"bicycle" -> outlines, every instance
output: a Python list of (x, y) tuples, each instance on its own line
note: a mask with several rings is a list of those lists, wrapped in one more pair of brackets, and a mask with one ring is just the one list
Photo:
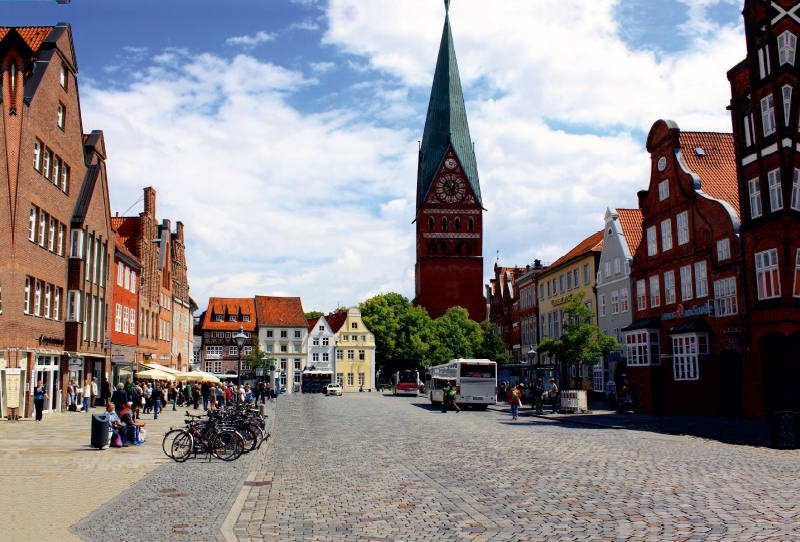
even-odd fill
[[(200, 422), (199, 416), (193, 416), (187, 412), (186, 414), (191, 418), (186, 428), (182, 430), (177, 430), (170, 446), (170, 451), (167, 455), (177, 462), (185, 462), (193, 453), (196, 458), (198, 454), (208, 454), (224, 461), (232, 461), (238, 459), (243, 453), (245, 444), (242, 436), (238, 432), (228, 429), (220, 429), (211, 417), (204, 423)], [(198, 429), (198, 425), (204, 428), (202, 432)]]

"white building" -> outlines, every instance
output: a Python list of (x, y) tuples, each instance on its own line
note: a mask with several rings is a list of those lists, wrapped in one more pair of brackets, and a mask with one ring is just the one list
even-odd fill
[(308, 322), (304, 314), (300, 297), (255, 296), (256, 315), (259, 343), (268, 356), (276, 359), (281, 388), (285, 388), (287, 393), (292, 393), (295, 387), (300, 388), (303, 374), (309, 359), (307, 348)]
[(326, 318), (323, 316), (309, 320), (306, 349), (308, 353), (308, 361), (302, 379), (302, 393), (310, 393), (321, 392), (324, 385), (331, 382), (335, 373), (334, 359), (335, 353), (335, 335)]

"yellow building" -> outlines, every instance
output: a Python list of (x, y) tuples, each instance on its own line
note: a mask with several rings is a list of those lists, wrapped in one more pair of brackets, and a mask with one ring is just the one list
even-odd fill
[[(597, 301), (595, 291), (597, 268), (603, 244), (604, 232), (601, 230), (584, 240), (566, 254), (557, 260), (538, 276), (540, 338), (551, 337), (556, 339), (562, 334), (565, 317), (564, 308), (574, 295), (581, 291), (585, 292), (583, 302), (595, 312), (595, 324), (597, 320)], [(559, 387), (563, 389), (575, 389), (575, 368), (553, 367), (553, 369), (560, 369), (560, 375), (556, 377)], [(582, 389), (592, 390), (592, 376), (588, 367), (582, 367)], [(540, 363), (546, 366), (555, 366), (555, 360), (546, 356), (542, 356)]]
[(364, 392), (375, 388), (376, 384), (375, 373), (375, 337), (365, 325), (362, 319), (360, 309), (355, 306), (345, 311), (328, 315), (325, 318), (334, 334), (335, 351), (334, 370), (337, 380), (342, 386), (344, 392), (355, 392), (363, 388)]

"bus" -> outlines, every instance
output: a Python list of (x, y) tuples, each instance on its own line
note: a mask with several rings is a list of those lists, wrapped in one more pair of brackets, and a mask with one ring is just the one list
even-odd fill
[(429, 368), (427, 377), (428, 381), (428, 395), (432, 404), (444, 402), (444, 388), (448, 381), (454, 386), (456, 391), (455, 402), (461, 406), (470, 406), (484, 410), (490, 405), (496, 404), (497, 394), (497, 363), (486, 359), (454, 359), (447, 363)]
[(418, 371), (412, 370), (408, 370), (404, 371), (400, 371), (394, 374), (393, 385), (393, 395), (410, 395), (417, 396), (419, 392), (420, 386), (419, 375)]

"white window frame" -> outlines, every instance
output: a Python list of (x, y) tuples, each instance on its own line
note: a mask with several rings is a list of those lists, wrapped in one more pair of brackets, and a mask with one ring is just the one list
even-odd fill
[(701, 348), (700, 343), (702, 337), (705, 341), (706, 346), (708, 341), (708, 334), (701, 334), (692, 333), (672, 336), (673, 348), (673, 377), (675, 381), (690, 380), (699, 380), (699, 357)]
[(57, 221), (51, 216), (49, 220), (48, 240), (47, 242), (49, 251), (54, 252), (55, 246), (56, 229), (57, 225)]
[(72, 229), (71, 232), (71, 248), (70, 257), (73, 258), (83, 259), (84, 255), (84, 237), (85, 233), (83, 229)]
[(730, 258), (730, 240), (727, 238), (717, 241), (717, 251), (718, 261), (722, 261), (726, 260)]
[(124, 271), (125, 267), (123, 263), (119, 262), (118, 265), (118, 270), (117, 285), (119, 286), (123, 286), (124, 282)]
[(658, 186), (659, 197), (659, 201), (666, 200), (669, 196), (669, 184), (668, 180), (663, 180), (665, 181), (660, 182)]
[(755, 132), (754, 117), (752, 113), (744, 116), (744, 127), (745, 141), (746, 147), (750, 147), (751, 145), (755, 143)]
[(795, 168), (793, 176), (792, 192), (791, 201), (791, 209), (798, 211), (800, 211), (800, 169)]
[(630, 307), (629, 305), (629, 301), (628, 288), (620, 288), (620, 313), (628, 312)]
[(123, 284), (124, 289), (129, 290), (130, 290), (130, 270), (131, 269), (126, 266), (124, 268), (124, 286)]
[(771, 212), (775, 212), (779, 210), (783, 209), (782, 188), (780, 169), (775, 169), (768, 172), (768, 186)]
[(671, 270), (664, 273), (664, 282), (665, 286), (664, 291), (664, 304), (667, 305), (672, 304), (676, 302), (676, 296), (675, 279), (674, 270)]
[(695, 298), (708, 297), (708, 292), (707, 266), (705, 261), (700, 261), (694, 263), (695, 285)]
[(117, 303), (115, 307), (115, 328), (114, 328), (116, 332), (122, 332), (122, 304)]
[(642, 329), (626, 332), (625, 339), (625, 345), (627, 352), (627, 365), (643, 366), (660, 365), (660, 335), (658, 329)]
[(46, 179), (50, 179), (51, 175), (51, 168), (52, 151), (48, 148), (46, 146), (43, 154), (43, 158), (42, 173)]
[(359, 372), (358, 375), (358, 379), (359, 387), (363, 387), (365, 384), (365, 373), (363, 372)]
[(611, 315), (615, 315), (619, 313), (619, 292), (620, 291), (616, 290), (611, 292), (611, 303), (610, 301), (611, 309)]
[(136, 293), (137, 273), (133, 270), (131, 270), (130, 291), (135, 294)]
[(343, 361), (344, 357), (343, 356), (343, 351), (337, 349), (336, 352), (336, 357), (337, 361)]
[(123, 307), (123, 313), (122, 332), (126, 334), (130, 333), (129, 332), (129, 309), (127, 306)]
[(691, 264), (680, 268), (681, 297), (682, 301), (685, 301), (693, 299), (693, 290), (692, 269)]
[(34, 161), (33, 166), (36, 171), (41, 172), (42, 166), (42, 154), (43, 144), (40, 140), (36, 139), (34, 145)]
[(67, 86), (67, 68), (66, 66), (62, 64), (61, 66), (59, 78), (59, 82), (61, 87), (66, 90)]
[(347, 353), (347, 360), (350, 361), (354, 361), (355, 359), (355, 351), (353, 350), (348, 350)]
[(67, 314), (66, 321), (71, 322), (76, 322), (80, 323), (82, 314), (81, 310), (82, 298), (81, 292), (77, 290), (69, 290), (67, 298)]
[(779, 66), (787, 63), (794, 66), (796, 51), (797, 39), (795, 35), (787, 29), (777, 37), (777, 42), (779, 53)]
[(648, 256), (655, 256), (658, 252), (657, 243), (656, 226), (652, 226), (646, 229), (647, 235), (647, 252)]
[(64, 255), (64, 239), (66, 230), (66, 226), (62, 224), (59, 224), (58, 229), (58, 253), (59, 257)]
[(647, 302), (646, 279), (641, 279), (637, 281), (636, 285), (637, 305), (637, 310), (647, 310)]
[(41, 210), (39, 211), (38, 234), (38, 243), (40, 247), (45, 247), (46, 242), (47, 224), (47, 215)]
[(621, 261), (620, 257), (615, 257), (613, 261), (614, 263), (614, 274), (620, 274), (621, 272)]
[(353, 387), (354, 385), (354, 373), (350, 372), (348, 373), (347, 374), (347, 386), (349, 387)]
[(714, 282), (714, 313), (715, 317), (721, 317), (738, 314), (738, 307), (735, 277), (731, 276)]
[(748, 181), (748, 188), (750, 207), (750, 214), (752, 219), (762, 216), (762, 209), (760, 187), (760, 182), (759, 178), (755, 178)]
[(599, 316), (602, 317), (606, 317), (606, 294), (600, 294), (599, 297)]
[(57, 107), (57, 127), (64, 131), (65, 115), (65, 107), (60, 102)]
[(782, 93), (783, 109), (784, 114), (785, 126), (789, 126), (790, 119), (790, 115), (792, 96), (792, 90), (793, 90), (791, 85), (784, 85), (781, 89)]
[(24, 292), (24, 297), (23, 314), (30, 314), (31, 294), (31, 283), (33, 279), (30, 277), (26, 277)]
[(38, 220), (38, 208), (34, 206), (31, 206), (30, 210), (28, 239), (32, 242), (36, 243), (36, 236)]
[(776, 132), (776, 126), (774, 110), (774, 102), (773, 95), (770, 94), (760, 100), (763, 136), (766, 137)]
[(60, 320), (60, 316), (61, 296), (62, 289), (54, 286), (53, 291), (54, 289), (54, 297), (52, 315), (52, 319), (57, 321)]
[(41, 316), (42, 298), (42, 281), (36, 279), (35, 283), (34, 298), (34, 312), (33, 310), (35, 316)]
[(611, 263), (610, 261), (606, 261), (605, 263), (604, 261), (604, 277), (608, 278), (609, 277), (611, 276)]
[(757, 290), (759, 300), (779, 298), (781, 295), (779, 269), (779, 265), (777, 249), (773, 248), (755, 254)]
[(679, 246), (685, 244), (689, 242), (689, 232), (688, 215), (688, 211), (684, 211), (676, 216), (677, 236), (678, 244)]
[(650, 305), (652, 308), (659, 307), (661, 304), (660, 288), (659, 279), (659, 275), (656, 275), (649, 277), (650, 297)]
[(60, 183), (61, 161), (60, 156), (54, 155), (53, 159), (52, 170), (52, 174), (51, 179), (55, 186), (58, 187)]
[(671, 221), (669, 218), (661, 222), (662, 251), (666, 251), (671, 250), (672, 246), (673, 246), (672, 241)]
[(44, 305), (43, 317), (47, 319), (50, 319), (51, 306), (52, 292), (53, 287), (48, 283), (45, 284)]
[(70, 168), (62, 160), (62, 170), (61, 177), (62, 175), (61, 184), (61, 191), (68, 194), (69, 186)]
[(794, 282), (793, 297), (800, 297), (800, 247), (797, 251), (796, 258), (795, 275)]

